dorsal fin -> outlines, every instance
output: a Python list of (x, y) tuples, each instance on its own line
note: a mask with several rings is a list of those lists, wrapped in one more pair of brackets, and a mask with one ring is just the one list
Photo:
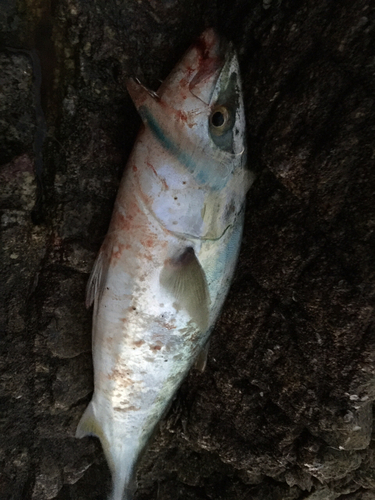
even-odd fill
[(160, 275), (160, 285), (173, 296), (180, 307), (186, 311), (202, 331), (207, 331), (209, 320), (209, 294), (205, 274), (200, 264), (192, 247), (188, 247), (174, 257), (166, 260)]

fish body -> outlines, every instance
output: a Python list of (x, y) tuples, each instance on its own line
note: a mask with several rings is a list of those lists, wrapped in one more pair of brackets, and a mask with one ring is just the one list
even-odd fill
[(156, 94), (148, 90), (135, 80), (128, 80), (128, 90), (145, 124), (139, 134), (119, 188), (109, 229), (94, 266), (87, 288), (87, 305), (94, 303), (93, 336), (94, 394), (77, 428), (77, 438), (90, 434), (99, 437), (112, 474), (113, 488), (110, 500), (129, 500), (133, 497), (135, 469), (140, 456), (156, 426), (186, 374), (205, 347), (228, 290), (236, 264), (242, 233), (245, 197), (252, 178), (246, 168), (245, 135), (245, 122), (238, 62), (232, 47), (223, 45), (213, 30), (206, 30), (163, 83)]

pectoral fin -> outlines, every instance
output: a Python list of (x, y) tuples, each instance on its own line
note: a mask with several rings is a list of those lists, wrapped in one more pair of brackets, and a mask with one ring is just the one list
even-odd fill
[(160, 285), (174, 297), (178, 305), (188, 313), (192, 319), (202, 331), (206, 331), (209, 323), (209, 294), (205, 274), (196, 256), (193, 248), (187, 247), (183, 252), (172, 258), (166, 261), (160, 275)]

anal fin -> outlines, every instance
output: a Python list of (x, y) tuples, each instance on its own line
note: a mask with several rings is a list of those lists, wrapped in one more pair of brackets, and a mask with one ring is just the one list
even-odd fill
[(203, 373), (205, 369), (207, 364), (207, 360), (210, 342), (208, 340), (207, 342), (204, 347), (203, 347), (199, 353), (194, 365), (194, 368), (202, 373)]
[(100, 425), (97, 420), (95, 416), (94, 406), (92, 400), (87, 407), (77, 427), (75, 438), (82, 438), (86, 436), (97, 436), (100, 440), (104, 436)]
[(84, 413), (81, 418), (77, 427), (75, 437), (80, 439), (87, 436), (93, 436), (99, 438), (110, 468), (113, 472), (114, 469), (112, 456), (110, 452), (110, 446), (107, 438), (104, 432), (101, 424), (98, 420), (95, 413), (95, 406), (92, 400), (87, 407)]
[(202, 331), (206, 331), (209, 323), (209, 293), (205, 274), (192, 247), (188, 247), (176, 256), (167, 260), (160, 274), (160, 285), (173, 296), (180, 307), (186, 311)]

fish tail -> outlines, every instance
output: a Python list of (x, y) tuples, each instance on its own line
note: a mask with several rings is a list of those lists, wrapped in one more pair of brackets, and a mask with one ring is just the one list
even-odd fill
[(81, 438), (88, 435), (95, 436), (99, 438), (109, 466), (112, 474), (112, 479), (113, 487), (109, 500), (133, 500), (135, 489), (136, 491), (136, 482), (132, 465), (132, 456), (124, 446), (119, 447), (118, 453), (112, 454), (111, 447), (99, 418), (96, 406), (93, 399), (86, 409), (78, 425), (76, 432), (76, 437)]
[(108, 500), (133, 500), (136, 487), (135, 479), (131, 478), (129, 480), (129, 475), (119, 474), (113, 474), (113, 487), (112, 492)]

